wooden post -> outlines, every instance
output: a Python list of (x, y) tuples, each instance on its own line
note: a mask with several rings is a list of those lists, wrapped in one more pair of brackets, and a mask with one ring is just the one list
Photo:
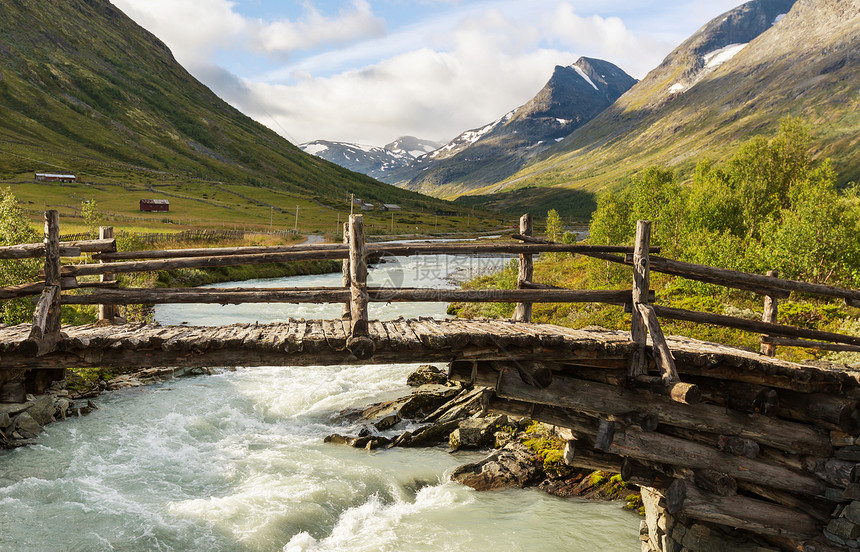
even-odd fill
[[(518, 265), (518, 289), (524, 289), (524, 282), (531, 282), (533, 278), (533, 259), (531, 254), (520, 254)], [(516, 322), (532, 322), (532, 303), (517, 303), (515, 309), (512, 320)], [(520, 234), (524, 236), (532, 236), (533, 232), (533, 222), (530, 214), (524, 214), (520, 219)]]
[[(99, 307), (99, 320), (106, 320), (113, 324), (116, 313), (116, 306), (111, 304), (101, 304)], [(114, 238), (114, 229), (110, 226), (102, 226), (99, 230), (99, 239), (109, 239)], [(100, 276), (100, 282), (114, 282), (116, 279), (112, 273), (105, 273)], [(106, 261), (100, 261), (100, 264), (104, 263)]]
[(633, 306), (631, 316), (631, 339), (637, 345), (631, 356), (629, 370), (630, 377), (635, 377), (647, 374), (647, 364), (645, 356), (646, 334), (646, 327), (642, 315), (639, 310), (639, 304), (648, 304), (648, 293), (650, 285), (650, 278), (648, 252), (650, 244), (651, 221), (638, 220), (637, 225), (633, 264), (634, 278), (632, 294)]
[[(29, 337), (21, 344), (20, 349), (24, 355), (41, 356), (54, 350), (61, 337), (61, 296), (59, 218), (57, 210), (47, 210), (44, 215), (45, 219), (45, 286), (34, 314), (34, 318)], [(65, 376), (65, 368), (40, 370), (26, 381), (27, 392), (39, 394), (45, 391), (52, 381), (62, 380)]]
[[(342, 266), (342, 284), (345, 289), (351, 289), (350, 263), (348, 258), (344, 258)], [(341, 318), (344, 320), (351, 320), (351, 313), (350, 302), (345, 302), (342, 306), (342, 314)], [(349, 232), (350, 222), (343, 222), (343, 243), (349, 246)]]
[(350, 305), (350, 336), (348, 340), (347, 347), (357, 358), (362, 360), (370, 358), (375, 350), (375, 345), (369, 337), (369, 326), (367, 280), (367, 259), (365, 238), (362, 215), (350, 215), (349, 226), (349, 251), (351, 304)]
[(56, 287), (50, 307), (50, 311), (46, 326), (46, 334), (59, 334), (61, 323), (60, 287), (61, 283), (60, 274), (61, 270), (59, 250), (59, 216), (56, 210), (45, 211), (45, 248), (46, 252), (45, 273), (46, 288), (51, 287)]
[[(762, 322), (777, 323), (778, 307), (778, 301), (776, 297), (771, 295), (765, 295), (764, 300), (764, 310), (762, 318)], [(776, 351), (776, 345), (765, 341), (765, 338), (770, 337), (766, 334), (762, 334), (762, 338), (760, 350), (762, 354), (773, 357)], [(774, 277), (778, 277), (778, 271), (771, 270), (767, 272), (767, 276)]]

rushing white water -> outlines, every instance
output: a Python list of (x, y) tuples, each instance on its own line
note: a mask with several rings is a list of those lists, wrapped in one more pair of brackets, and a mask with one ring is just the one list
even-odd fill
[[(597, 503), (555, 498), (533, 489), (480, 493), (446, 480), (454, 466), (482, 457), (480, 453), (449, 454), (443, 448), (364, 451), (321, 442), (324, 435), (357, 431), (336, 416), (342, 409), (399, 396), (408, 391), (403, 381), (415, 365), (373, 365), (368, 366), (248, 368), (105, 394), (97, 400), (100, 409), (88, 416), (49, 425), (35, 446), (0, 453), (0, 551), (174, 551), (195, 550), (252, 551), (543, 551), (638, 550), (638, 518), (615, 503)], [(163, 323), (213, 324), (338, 316), (340, 306), (252, 305), (176, 305), (160, 307), (155, 316)], [(372, 268), (371, 279), (378, 284), (445, 286), (445, 275), (454, 268), (488, 262), (445, 257), (413, 258)], [(371, 317), (444, 316), (444, 304), (372, 305)], [(241, 283), (262, 286), (339, 285), (339, 274)]]

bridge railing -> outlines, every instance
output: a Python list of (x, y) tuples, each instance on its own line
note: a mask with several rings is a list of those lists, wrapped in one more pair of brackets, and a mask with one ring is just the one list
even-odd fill
[[(647, 254), (616, 254), (588, 251), (583, 251), (583, 255), (633, 267), (634, 271), (643, 272), (654, 271), (702, 282), (756, 293), (764, 297), (764, 312), (762, 321), (657, 305), (649, 306), (656, 317), (732, 328), (761, 334), (761, 353), (774, 356), (776, 345), (835, 351), (860, 352), (860, 337), (781, 324), (776, 323), (779, 299), (788, 297), (792, 292), (842, 300), (848, 306), (860, 308), (860, 291), (820, 284), (780, 278), (774, 270), (762, 275), (685, 262)], [(650, 229), (645, 235), (637, 231), (637, 250), (648, 251)], [(643, 225), (650, 228), (650, 222), (639, 221), (640, 229)]]
[[(666, 378), (671, 379), (671, 353), (663, 346), (658, 318), (664, 318), (724, 326), (762, 334), (763, 352), (773, 354), (773, 345), (797, 346), (842, 351), (860, 351), (860, 337), (776, 324), (776, 301), (793, 292), (843, 299), (849, 306), (860, 306), (860, 291), (698, 265), (656, 256), (660, 248), (650, 247), (650, 222), (639, 221), (635, 247), (553, 243), (533, 236), (531, 216), (525, 214), (520, 220), (520, 233), (512, 235), (518, 242), (472, 243), (455, 242), (378, 244), (365, 241), (362, 215), (353, 215), (344, 226), (344, 244), (228, 247), (150, 250), (117, 252), (111, 227), (103, 227), (99, 240), (60, 242), (57, 211), (47, 211), (44, 243), (0, 247), (0, 259), (46, 258), (40, 281), (0, 289), (0, 299), (39, 295), (32, 338), (39, 353), (50, 349), (50, 340), (39, 336), (57, 334), (59, 315), (45, 316), (49, 312), (58, 312), (62, 304), (99, 304), (101, 318), (114, 319), (113, 305), (175, 303), (343, 303), (342, 311), (358, 350), (367, 335), (369, 302), (515, 302), (514, 321), (530, 322), (532, 303), (596, 302), (623, 305), (632, 314), (631, 335), (644, 351), (646, 335), (650, 333), (656, 349), (663, 351)], [(342, 286), (305, 288), (119, 288), (114, 278), (116, 274), (176, 269), (233, 266), (325, 259), (344, 260)], [(445, 289), (367, 285), (367, 259), (432, 254), (463, 255), (518, 255), (517, 289)], [(655, 305), (649, 275), (651, 270), (714, 284), (755, 292), (767, 297), (766, 320), (760, 321)], [(546, 252), (581, 254), (633, 267), (634, 274), (632, 290), (580, 290), (564, 289), (533, 282), (533, 255)], [(91, 262), (60, 264), (60, 257), (78, 257), (84, 253), (92, 253)], [(631, 375), (644, 373), (644, 354), (631, 365)], [(90, 288), (87, 294), (68, 294), (62, 290)], [(83, 280), (98, 275), (99, 282)]]

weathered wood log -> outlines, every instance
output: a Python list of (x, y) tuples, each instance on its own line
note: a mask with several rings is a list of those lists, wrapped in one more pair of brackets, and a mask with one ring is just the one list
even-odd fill
[(737, 456), (744, 456), (748, 458), (757, 458), (760, 453), (760, 447), (757, 442), (750, 439), (746, 439), (734, 436), (730, 436), (720, 435), (717, 440), (717, 446), (718, 450), (728, 452)]
[[(224, 247), (154, 250), (128, 251), (96, 254), (92, 257), (97, 260), (108, 261), (155, 259), (186, 258), (237, 255), (294, 252), (335, 251), (349, 251), (346, 239), (343, 244), (282, 245), (278, 246), (252, 246)], [(348, 227), (348, 221), (343, 224)]]
[(741, 490), (752, 493), (771, 501), (804, 512), (817, 520), (825, 523), (831, 519), (831, 512), (833, 509), (833, 505), (827, 501), (806, 496), (800, 497), (787, 492), (774, 489), (757, 484), (753, 482), (743, 481), (739, 481), (736, 486)]
[[(33, 244), (25, 244), (5, 246), (0, 247), (0, 259), (23, 259), (44, 257), (45, 253), (45, 243), (35, 243)], [(80, 256), (82, 252), (80, 248), (67, 246), (61, 244), (58, 251), (61, 257), (76, 257)]]
[(743, 412), (763, 414), (769, 416), (776, 414), (779, 401), (779, 396), (775, 388), (749, 383), (742, 383), (706, 378), (696, 378), (695, 380), (701, 390), (704, 400), (736, 410)]
[[(117, 310), (115, 305), (111, 304), (101, 304), (98, 306), (99, 318), (101, 320), (106, 320), (113, 323)], [(108, 240), (114, 238), (114, 231), (113, 227), (104, 226), (99, 228), (99, 238), (102, 240)], [(111, 273), (105, 273), (100, 275), (100, 282), (105, 283), (116, 282), (115, 276)], [(100, 263), (104, 263), (106, 261), (100, 261)]]
[(358, 359), (363, 360), (370, 358), (373, 354), (375, 347), (374, 342), (368, 338), (369, 330), (367, 279), (367, 253), (362, 215), (350, 215), (349, 224), (349, 253), (350, 275), (350, 292), (351, 296), (350, 307), (350, 322), (348, 348)]
[(784, 336), (815, 339), (856, 345), (860, 345), (860, 337), (850, 336), (834, 333), (750, 320), (728, 316), (706, 313), (655, 305), (654, 309), (658, 317), (722, 326), (744, 330), (756, 333), (765, 333)]
[(190, 303), (237, 304), (246, 303), (337, 303), (349, 301), (351, 297), (350, 290), (338, 288), (300, 289), (286, 288), (174, 288), (138, 288), (134, 289), (95, 289), (92, 293), (85, 295), (62, 295), (63, 304), (145, 304)]
[(51, 313), (55, 303), (55, 298), (59, 293), (59, 286), (48, 286), (43, 291), (35, 310), (33, 322), (29, 336), (20, 346), (19, 350), (26, 356), (42, 356), (53, 350), (60, 338), (59, 331), (51, 328)]
[(814, 473), (820, 479), (835, 487), (844, 488), (850, 484), (850, 475), (855, 465), (854, 461), (848, 461), (835, 458), (821, 458), (803, 457), (804, 468), (808, 471)]
[[(668, 425), (660, 426), (660, 431), (668, 435), (708, 445), (714, 447), (719, 451), (754, 459), (758, 457), (761, 451), (761, 447), (755, 441), (735, 436), (721, 435), (704, 431), (691, 430)], [(785, 457), (779, 457), (778, 453), (766, 458), (770, 462), (801, 470), (803, 466), (800, 462), (794, 464), (783, 461)]]
[(705, 491), (712, 493), (719, 496), (731, 496), (737, 494), (738, 484), (734, 478), (715, 470), (707, 469), (695, 469), (694, 472), (693, 480), (697, 486)]
[(58, 286), (47, 286), (44, 289), (36, 306), (33, 317), (33, 324), (32, 324), (28, 341), (35, 342), (40, 341), (44, 335), (48, 334), (50, 330), (48, 326), (50, 311), (54, 303), (54, 296), (60, 292)]
[[(755, 482), (768, 486), (810, 496), (823, 496), (826, 486), (814, 476), (759, 460), (734, 456), (718, 451), (713, 447), (658, 433), (627, 430), (619, 431), (617, 424), (614, 435), (607, 452), (624, 457), (628, 457), (644, 463), (654, 462), (693, 469), (709, 469), (723, 473), (736, 479)], [(536, 420), (569, 428), (573, 431), (574, 435), (593, 436), (597, 434), (599, 421), (564, 408), (532, 406), (522, 401), (494, 398), (490, 402), (490, 411), (515, 415), (527, 415)]]
[(704, 492), (691, 483), (679, 479), (672, 483), (667, 493), (668, 512), (672, 514), (682, 514), (691, 518), (745, 530), (755, 534), (805, 539), (819, 535), (823, 525), (809, 514), (760, 500), (735, 495), (723, 497)]
[[(522, 381), (516, 371), (506, 370), (498, 374), (494, 371), (478, 367), (476, 385), (495, 387), (498, 397), (568, 408), (598, 417), (609, 415), (622, 416), (632, 411), (657, 414), (661, 423), (688, 429), (742, 437), (789, 452), (801, 451), (817, 456), (826, 457), (833, 453), (828, 437), (803, 424), (775, 419), (757, 414), (741, 414), (731, 412), (717, 406), (704, 404), (690, 405), (682, 404), (665, 397), (642, 391), (634, 391), (611, 385), (565, 377), (555, 374), (551, 385), (540, 391)], [(456, 380), (461, 380), (463, 375), (456, 373), (451, 376)]]
[(114, 262), (107, 265), (92, 264), (78, 265), (68, 265), (63, 267), (63, 275), (73, 276), (98, 275), (108, 272), (119, 274), (124, 273), (169, 270), (184, 268), (195, 268), (248, 265), (287, 262), (303, 260), (338, 259), (346, 258), (348, 251), (344, 250), (314, 251), (284, 252), (253, 254), (181, 258), (172, 258), (151, 260)]
[(594, 442), (594, 449), (606, 452), (609, 451), (615, 436), (616, 426), (616, 422), (605, 420), (600, 420)]
[(660, 475), (652, 469), (630, 460), (614, 455), (600, 452), (581, 442), (568, 440), (565, 445), (563, 456), (564, 463), (569, 466), (620, 474), (625, 482), (643, 486), (653, 486)]
[(766, 336), (762, 338), (762, 343), (777, 346), (799, 347), (812, 349), (833, 351), (846, 352), (860, 352), (860, 345), (853, 345), (830, 343), (799, 339), (794, 339), (771, 336)]
[[(87, 295), (64, 295), (62, 299), (65, 304), (152, 304), (175, 303), (206, 303), (235, 304), (249, 302), (341, 303), (345, 301), (344, 294), (351, 298), (351, 289), (336, 288), (122, 288), (118, 289), (98, 289)], [(588, 302), (615, 303), (631, 294), (627, 291), (580, 291), (566, 290), (562, 291), (516, 290), (472, 290), (417, 288), (390, 289), (386, 288), (365, 288), (369, 302), (511, 302), (522, 300), (533, 302)], [(27, 288), (28, 295), (34, 288)]]
[[(669, 259), (657, 256), (651, 256), (651, 270), (695, 280), (749, 291), (764, 295), (770, 295), (774, 297), (788, 297), (790, 292), (794, 292), (838, 298), (853, 302), (860, 301), (860, 292), (821, 284), (815, 284), (724, 269)], [(631, 254), (626, 254), (623, 260), (619, 257), (601, 255), (599, 258), (629, 265), (633, 263)], [(583, 251), (582, 255), (591, 255), (590, 251)]]
[[(762, 321), (773, 324), (777, 323), (778, 309), (778, 297), (771, 295), (765, 295), (764, 299)], [(761, 345), (760, 349), (761, 353), (767, 356), (775, 356), (776, 348), (772, 343), (766, 340), (767, 335), (762, 333), (761, 340)], [(779, 272), (772, 270), (767, 272), (767, 277), (777, 277)]]
[(777, 415), (781, 417), (811, 423), (819, 426), (855, 434), (860, 426), (860, 414), (857, 401), (821, 393), (811, 394), (801, 393), (785, 390), (777, 391), (779, 398), (779, 405), (776, 411)]
[[(150, 260), (116, 262), (109, 265), (113, 273), (141, 272), (177, 269), (274, 263), (305, 260), (342, 259), (348, 258), (349, 253), (348, 249), (339, 244), (328, 245), (308, 246), (305, 250), (301, 245), (279, 251), (258, 253), (204, 254), (194, 250), (192, 255), (187, 257), (168, 257)], [(631, 251), (631, 247), (613, 246), (595, 246), (554, 244), (550, 245), (536, 244), (477, 244), (431, 243), (427, 244), (372, 244), (366, 247), (367, 257), (385, 256), (401, 256), (439, 254), (461, 255), (476, 254), (514, 254), (527, 253), (534, 254), (546, 251), (555, 252), (607, 251), (625, 252)], [(88, 275), (98, 275), (108, 270), (103, 266), (92, 264), (90, 265), (70, 265), (63, 268), (65, 275), (75, 276)], [(99, 260), (115, 260), (116, 256), (100, 255)]]
[(633, 255), (633, 285), (632, 294), (631, 339), (637, 345), (630, 358), (629, 373), (631, 378), (647, 374), (647, 362), (645, 356), (646, 338), (646, 324), (638, 308), (640, 304), (647, 303), (647, 295), (650, 288), (649, 258), (648, 249), (650, 245), (651, 225), (650, 221), (637, 220), (635, 247)]
[[(0, 300), (10, 299), (23, 297), (40, 295), (45, 288), (45, 281), (37, 281), (0, 288)], [(61, 289), (73, 289), (79, 287), (74, 278), (65, 277), (61, 279)]]
[(753, 291), (761, 294), (779, 297), (786, 297), (789, 292), (795, 292), (853, 300), (860, 300), (860, 292), (832, 286), (805, 282), (717, 268), (674, 260), (656, 256), (651, 257), (651, 269), (658, 272), (677, 275), (687, 278), (720, 285)]
[(514, 368), (517, 369), (523, 381), (539, 389), (543, 389), (549, 386), (552, 382), (553, 377), (552, 366), (548, 363), (537, 361), (519, 361), (514, 364)]
[(639, 303), (638, 308), (642, 320), (652, 338), (654, 358), (660, 372), (663, 382), (667, 387), (680, 382), (672, 354), (669, 348), (653, 307), (647, 304)]
[(83, 253), (99, 253), (116, 252), (116, 241), (113, 237), (109, 239), (79, 240), (73, 241), (66, 241), (60, 242), (61, 247), (66, 247), (79, 249)]
[[(44, 215), (45, 223), (45, 281), (46, 289), (55, 288), (50, 294), (50, 306), (45, 327), (45, 334), (51, 336), (55, 341), (59, 336), (61, 325), (61, 308), (60, 295), (62, 279), (61, 274), (61, 267), (59, 233), (59, 213), (55, 210), (47, 210)], [(40, 347), (40, 354), (47, 352), (47, 343)]]
[[(524, 282), (530, 282), (533, 278), (533, 262), (532, 255), (528, 254), (520, 254), (518, 258), (518, 272), (517, 289), (525, 289)], [(513, 321), (524, 322), (531, 322), (532, 316), (532, 304), (521, 302), (516, 304), (512, 319)], [(532, 218), (530, 214), (524, 214), (520, 219), (520, 234), (527, 236), (531, 236), (533, 231)]]
[[(511, 237), (517, 240), (523, 241), (527, 243), (542, 244), (556, 245), (560, 243), (548, 239), (531, 236), (527, 236), (522, 234), (512, 234)], [(586, 251), (593, 253), (600, 251), (608, 253), (608, 249), (601, 246), (595, 246)], [(649, 253), (656, 254), (661, 252), (661, 246), (649, 246)], [(621, 252), (614, 247), (613, 247), (613, 252)], [(627, 252), (630, 252), (631, 248), (626, 246)], [(624, 256), (622, 256), (621, 258), (623, 263)]]
[[(351, 285), (350, 266), (348, 257), (342, 261), (342, 285), (344, 289), (350, 289)], [(351, 320), (351, 305), (350, 301), (345, 301), (342, 306), (341, 317), (344, 320)], [(349, 230), (350, 224), (348, 221), (343, 223), (343, 242), (348, 248), (349, 244)]]

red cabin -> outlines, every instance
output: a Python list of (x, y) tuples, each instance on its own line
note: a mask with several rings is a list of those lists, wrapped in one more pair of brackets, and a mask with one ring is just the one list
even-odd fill
[(140, 211), (155, 212), (169, 212), (169, 200), (165, 199), (141, 199), (139, 207)]

